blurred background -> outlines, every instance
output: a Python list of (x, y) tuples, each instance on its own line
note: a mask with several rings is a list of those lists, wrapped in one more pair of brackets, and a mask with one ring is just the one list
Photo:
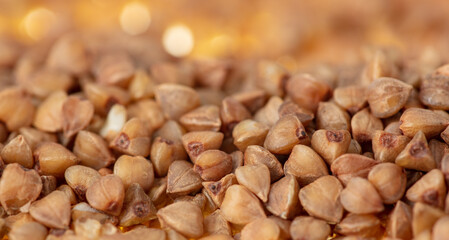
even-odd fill
[[(31, 46), (40, 46), (44, 48), (64, 33), (73, 33), (86, 39), (90, 48), (112, 48), (116, 45), (126, 45), (129, 51), (140, 55), (150, 63), (156, 59), (185, 58), (266, 58), (274, 60), (291, 69), (317, 62), (324, 62), (344, 64), (353, 64), (366, 58), (367, 48), (396, 48), (403, 54), (411, 56), (425, 52), (429, 54), (437, 53), (446, 60), (449, 50), (449, 0), (380, 0), (376, 1), (356, 0), (284, 0), (280, 1), (266, 0), (144, 0), (140, 1), (116, 0), (0, 0), (0, 41), (12, 42), (24, 48)], [(5, 53), (7, 44), (0, 44), (0, 52)]]

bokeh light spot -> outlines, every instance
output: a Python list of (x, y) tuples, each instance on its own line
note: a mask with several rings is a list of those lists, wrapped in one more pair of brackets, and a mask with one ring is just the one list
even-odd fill
[(133, 2), (126, 5), (122, 10), (120, 16), (120, 23), (122, 30), (131, 35), (137, 35), (145, 32), (149, 28), (151, 21), (151, 15), (149, 9), (144, 5), (137, 2)]
[(45, 8), (37, 8), (30, 11), (25, 17), (23, 21), (23, 26), (26, 33), (29, 37), (35, 40), (39, 40), (47, 35), (53, 26), (56, 20), (55, 14), (51, 11)]
[(192, 51), (194, 44), (194, 39), (192, 31), (186, 26), (182, 24), (179, 24), (168, 27), (164, 32), (162, 40), (164, 48), (168, 53), (176, 57), (181, 57), (186, 56)]

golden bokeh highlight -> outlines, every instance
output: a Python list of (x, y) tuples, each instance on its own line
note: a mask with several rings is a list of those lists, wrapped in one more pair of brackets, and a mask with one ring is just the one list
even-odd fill
[(151, 21), (151, 15), (148, 7), (141, 3), (137, 2), (131, 2), (124, 6), (123, 10), (121, 11), (120, 18), (120, 23), (122, 30), (128, 34), (133, 35), (138, 35), (143, 33), (147, 31), (150, 25)]
[(163, 34), (162, 41), (164, 48), (170, 55), (177, 57), (183, 57), (189, 55), (193, 49), (194, 45), (194, 37), (192, 32), (189, 27), (183, 24), (176, 24), (169, 27), (165, 30)]
[(234, 51), (235, 44), (234, 39), (230, 36), (226, 34), (221, 34), (212, 38), (210, 42), (210, 50), (208, 51), (212, 52), (215, 56), (223, 56), (230, 52)]
[(39, 40), (46, 36), (54, 25), (56, 21), (56, 15), (51, 11), (45, 8), (39, 7), (41, 8), (36, 8), (32, 10), (27, 14), (23, 20), (22, 25), (23, 23), (23, 28), (27, 36), (34, 40)]

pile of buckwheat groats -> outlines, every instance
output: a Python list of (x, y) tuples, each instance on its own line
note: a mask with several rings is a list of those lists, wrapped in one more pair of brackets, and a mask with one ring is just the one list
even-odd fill
[(289, 72), (275, 62), (266, 60), (206, 59), (177, 59), (148, 62), (125, 48), (97, 49), (75, 34), (66, 34), (47, 47), (20, 50), (14, 43), (2, 40), (0, 59), (0, 150), (2, 175), (0, 181), (0, 234), (11, 239), (209, 239), (298, 239), (449, 239), (449, 198), (447, 192), (449, 167), (449, 65), (426, 58), (406, 58), (386, 49), (378, 49), (366, 63), (355, 66), (321, 65), (307, 71)]

